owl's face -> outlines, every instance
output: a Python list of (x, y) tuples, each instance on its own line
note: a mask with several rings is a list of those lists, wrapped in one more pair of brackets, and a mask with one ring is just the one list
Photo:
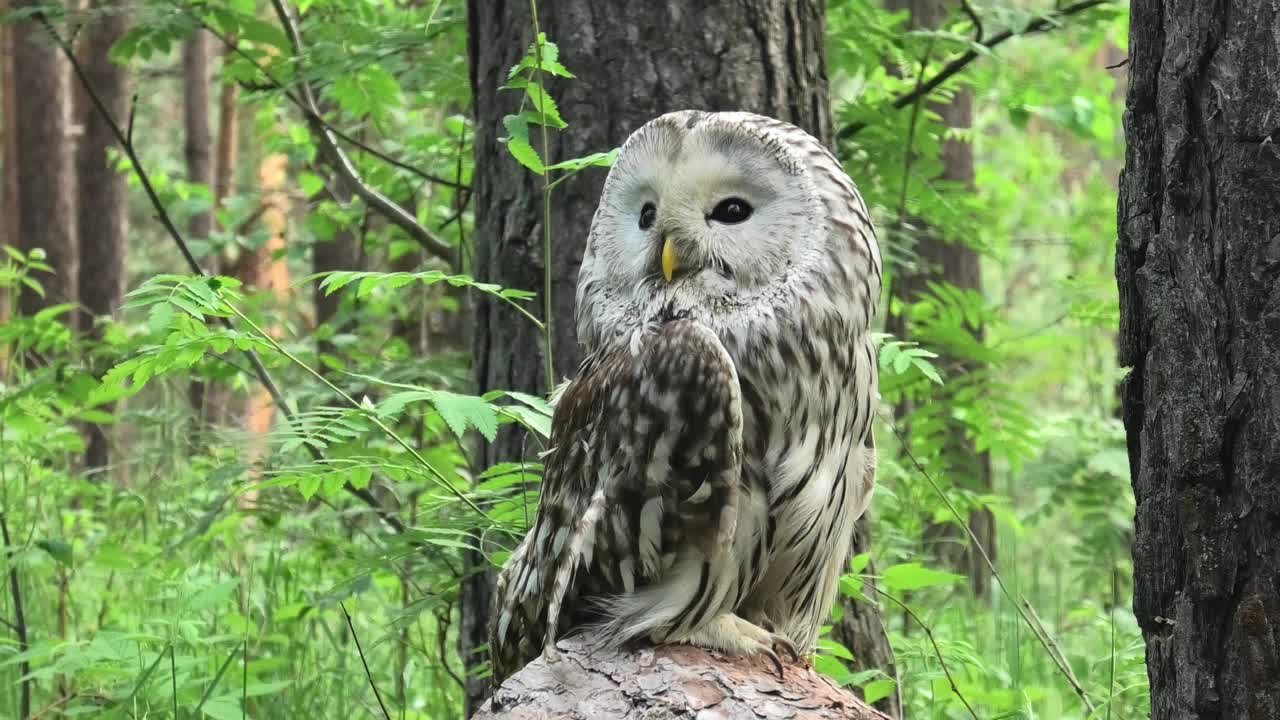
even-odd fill
[(797, 270), (813, 264), (824, 250), (825, 227), (814, 181), (798, 154), (765, 126), (742, 122), (755, 117), (736, 113), (679, 112), (663, 116), (642, 127), (627, 141), (608, 177), (593, 224), (579, 287), (579, 314), (597, 315), (610, 309), (585, 307), (591, 303), (626, 304), (639, 316), (656, 303), (700, 311), (704, 314), (733, 313), (756, 302), (768, 302)]

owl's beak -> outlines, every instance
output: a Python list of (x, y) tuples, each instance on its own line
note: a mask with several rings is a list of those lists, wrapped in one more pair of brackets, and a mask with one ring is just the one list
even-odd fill
[(661, 264), (663, 275), (669, 284), (677, 267), (677, 260), (675, 247), (673, 241), (668, 237), (664, 237), (661, 258)]

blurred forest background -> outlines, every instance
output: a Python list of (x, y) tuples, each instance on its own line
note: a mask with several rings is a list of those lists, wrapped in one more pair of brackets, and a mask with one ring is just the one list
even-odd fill
[(824, 3), (596, 3), (532, 5), (432, 0), (94, 0), (55, 5), (9, 1), (0, 37), (2, 162), (0, 302), (0, 527), (6, 552), (0, 617), (0, 717), (461, 717), (482, 695), (489, 577), (531, 520), (549, 421), (548, 379), (570, 377), (580, 356), (571, 326), (574, 271), (611, 151), (648, 117), (687, 106), (761, 111), (802, 124), (831, 144), (874, 211), (888, 270), (880, 318), (883, 401), (878, 490), (815, 667), (909, 718), (1144, 718), (1149, 704), (1142, 638), (1132, 613), (1134, 504), (1117, 395), (1115, 254), (1128, 12), (1121, 4), (927, 0), (834, 0)]

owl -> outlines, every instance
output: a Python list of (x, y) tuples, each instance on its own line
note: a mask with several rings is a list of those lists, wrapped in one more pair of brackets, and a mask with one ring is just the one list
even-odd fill
[(612, 647), (635, 640), (691, 644), (732, 654), (764, 653), (781, 674), (780, 654), (810, 653), (837, 593), (838, 579), (850, 555), (855, 525), (872, 495), (875, 462), (871, 428), (877, 400), (877, 368), (869, 327), (878, 303), (883, 265), (866, 205), (834, 156), (815, 138), (793, 125), (753, 114), (682, 111), (657, 117), (629, 136), (609, 173), (590, 232), (577, 286), (577, 335), (589, 353), (576, 375), (557, 395), (536, 522), (499, 574), (490, 646), (495, 685), (545, 650), (554, 659), (556, 637), (565, 632), (590, 629), (596, 642)]

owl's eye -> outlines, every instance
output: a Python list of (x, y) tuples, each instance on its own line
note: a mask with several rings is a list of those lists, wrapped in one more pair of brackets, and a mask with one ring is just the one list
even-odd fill
[(651, 202), (647, 202), (642, 207), (639, 220), (639, 229), (644, 230), (649, 229), (654, 223), (656, 215), (656, 206)]
[(725, 224), (738, 224), (748, 219), (751, 215), (753, 210), (750, 204), (741, 198), (733, 197), (721, 201), (713, 210), (708, 219)]

